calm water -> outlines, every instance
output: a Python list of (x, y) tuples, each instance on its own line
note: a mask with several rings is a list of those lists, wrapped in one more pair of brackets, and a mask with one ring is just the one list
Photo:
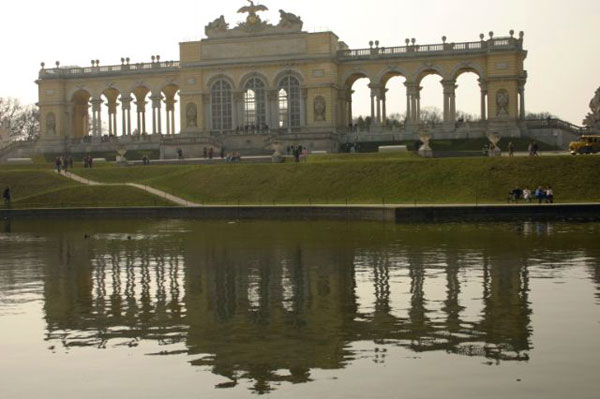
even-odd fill
[(261, 394), (289, 398), (323, 397), (332, 398), (597, 398), (600, 387), (598, 368), (600, 354), (600, 224), (535, 223), (474, 225), (396, 225), (373, 223), (248, 222), (244, 223), (173, 221), (97, 221), (0, 222), (0, 398), (157, 398), (246, 397)]

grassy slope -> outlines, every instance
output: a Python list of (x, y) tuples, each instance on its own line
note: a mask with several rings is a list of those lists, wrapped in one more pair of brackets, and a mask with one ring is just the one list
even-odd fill
[(0, 169), (0, 188), (2, 192), (7, 185), (11, 187), (12, 199), (12, 208), (68, 207), (151, 206), (166, 206), (172, 204), (145, 192), (131, 187), (92, 187), (82, 185), (53, 173), (49, 167), (29, 166), (12, 167)]
[(77, 171), (86, 177), (101, 181), (142, 182), (193, 201), (211, 203), (273, 203), (343, 203), (347, 200), (351, 203), (396, 203), (469, 203), (479, 202), (504, 203), (508, 192), (516, 185), (528, 185), (533, 189), (538, 185), (552, 184), (558, 202), (600, 201), (600, 186), (597, 181), (597, 172), (600, 165), (600, 157), (575, 157), (507, 158), (441, 159), (425, 160), (411, 157), (365, 156), (360, 157), (328, 156), (314, 159), (307, 163), (275, 165), (269, 164), (222, 164), (207, 166), (112, 168)]
[(54, 191), (42, 193), (19, 200), (13, 201), (12, 208), (43, 208), (84, 207), (88, 208), (93, 207), (117, 207), (172, 206), (172, 203), (138, 189), (132, 187), (122, 186), (78, 186), (63, 188)]

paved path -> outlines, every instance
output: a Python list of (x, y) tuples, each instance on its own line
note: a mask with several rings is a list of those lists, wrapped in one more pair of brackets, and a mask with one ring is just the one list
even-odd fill
[(102, 183), (83, 178), (84, 177), (79, 176), (67, 171), (60, 172), (60, 174), (68, 178), (83, 184), (93, 186), (127, 186), (136, 188), (156, 196), (167, 200), (180, 206), (193, 207), (200, 205), (175, 196), (168, 193), (145, 185), (132, 183)]

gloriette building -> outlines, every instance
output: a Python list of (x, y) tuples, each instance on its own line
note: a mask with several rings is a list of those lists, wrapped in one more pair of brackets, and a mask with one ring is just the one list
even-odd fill
[[(414, 140), (424, 128), (436, 138), (478, 137), (493, 132), (515, 137), (531, 133), (525, 121), (525, 86), (528, 77), (523, 65), (527, 54), (523, 47), (523, 32), (502, 37), (480, 35), (479, 41), (458, 43), (443, 42), (431, 45), (420, 45), (408, 38), (403, 46), (384, 48), (373, 42), (370, 48), (352, 50), (332, 32), (309, 33), (303, 30), (303, 21), (299, 16), (280, 10), (280, 21), (275, 25), (263, 21), (259, 14), (268, 8), (251, 2), (238, 11), (247, 15), (246, 21), (232, 28), (222, 16), (205, 27), (206, 39), (180, 43), (180, 61), (166, 61), (157, 56), (149, 63), (134, 63), (122, 58), (120, 65), (105, 66), (94, 60), (86, 67), (48, 67), (43, 64), (39, 74), (39, 104), (41, 112), (41, 147), (47, 151), (103, 151), (119, 146), (131, 149), (160, 149), (161, 157), (174, 158), (178, 148), (183, 148), (187, 155), (199, 155), (206, 145), (244, 153), (267, 153), (269, 146), (276, 141), (286, 146), (299, 144), (314, 150), (337, 151), (346, 142)], [(466, 72), (478, 74), (481, 91), (481, 122), (457, 123), (455, 99), (457, 77)], [(443, 122), (435, 126), (424, 125), (420, 119), (420, 95), (422, 79), (431, 73), (442, 77), (444, 105)], [(395, 75), (406, 78), (407, 108), (393, 112), (406, 112), (406, 121), (399, 127), (387, 127), (386, 84)], [(371, 126), (362, 132), (353, 125), (352, 86), (360, 78), (370, 79)]]

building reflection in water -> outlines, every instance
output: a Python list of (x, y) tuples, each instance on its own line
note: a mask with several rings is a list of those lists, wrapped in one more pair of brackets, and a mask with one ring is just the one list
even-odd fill
[[(140, 235), (99, 235), (87, 240), (67, 234), (61, 237), (56, 259), (46, 264), (44, 293), (48, 341), (59, 341), (67, 348), (82, 346), (105, 348), (115, 344), (135, 346), (142, 340), (155, 340), (166, 347), (160, 354), (179, 353), (183, 344), (193, 366), (204, 366), (231, 381), (218, 387), (231, 387), (243, 380), (254, 381), (253, 391), (266, 394), (279, 382), (301, 383), (310, 381), (312, 369), (341, 369), (357, 357), (374, 355), (354, 352), (351, 344), (366, 340), (378, 344), (399, 346), (418, 353), (433, 351), (480, 357), (491, 363), (529, 360), (531, 344), (529, 277), (532, 231), (497, 231), (475, 227), (451, 228), (332, 224), (277, 224), (261, 223), (230, 226), (218, 223), (195, 225), (190, 223), (186, 232), (164, 236)], [(463, 285), (468, 281), (477, 283), (478, 296), (463, 295)], [(407, 289), (404, 302), (397, 301), (401, 285)], [(544, 249), (561, 243), (549, 240)], [(364, 292), (374, 303), (362, 300)], [(376, 361), (386, 361), (379, 353)], [(596, 282), (600, 283), (596, 266)], [(442, 296), (442, 300), (427, 299)]]

